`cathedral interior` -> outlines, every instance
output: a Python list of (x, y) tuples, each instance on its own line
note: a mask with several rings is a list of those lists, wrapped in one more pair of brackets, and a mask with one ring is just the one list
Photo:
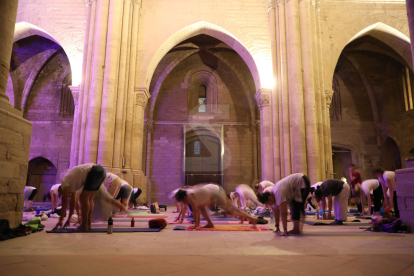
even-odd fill
[[(57, 0), (6, 0), (0, 2), (0, 111), (0, 219), (8, 220), (11, 227), (19, 227), (24, 216), (25, 187), (35, 187), (38, 193), (30, 200), (43, 206), (50, 205), (50, 191), (74, 167), (89, 163), (96, 164), (143, 192), (137, 199), (140, 205), (168, 205), (168, 210), (176, 208), (170, 194), (173, 190), (204, 183), (215, 183), (229, 195), (242, 183), (252, 187), (262, 181), (277, 182), (298, 172), (308, 176), (311, 185), (330, 179), (354, 181), (349, 166), (354, 163), (364, 181), (372, 178), (376, 167), (395, 173), (401, 222), (414, 226), (414, 93), (413, 48), (409, 38), (414, 36), (414, 1), (392, 0)], [(25, 272), (46, 275), (59, 271), (65, 274), (87, 275), (134, 272), (146, 275), (235, 275), (376, 275), (414, 275), (414, 237), (409, 234), (367, 233), (357, 227), (334, 228), (307, 226), (303, 237), (278, 237), (274, 233), (232, 232), (199, 233), (172, 231), (170, 225), (161, 233), (139, 233), (119, 234), (118, 239), (96, 234), (57, 235), (42, 233), (0, 243), (0, 271), (8, 271), (3, 275), (21, 275)], [(350, 195), (350, 208), (355, 208), (355, 194)], [(54, 266), (45, 262), (41, 256), (54, 260)]]

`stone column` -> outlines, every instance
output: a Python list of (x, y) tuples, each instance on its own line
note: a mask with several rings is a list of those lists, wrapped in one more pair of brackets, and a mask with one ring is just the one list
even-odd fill
[[(412, 41), (414, 40), (414, 1), (410, 0), (407, 0), (406, 3), (407, 13), (409, 28), (411, 42)], [(411, 43), (411, 48), (413, 63), (414, 65), (414, 43)]]
[(278, 75), (277, 79), (280, 97), (280, 108), (281, 126), (280, 124), (281, 132), (281, 138), (283, 145), (283, 158), (282, 162), (284, 165), (284, 169), (282, 172), (281, 177), (286, 177), (292, 173), (291, 158), (291, 151), (290, 122), (289, 94), (288, 77), (287, 60), (286, 37), (285, 12), (285, 0), (277, 0), (277, 23), (278, 29), (277, 33), (278, 55)]
[(32, 131), (32, 123), (20, 117), (20, 113), (10, 104), (6, 95), (6, 91), (13, 43), (14, 31), (16, 20), (18, 0), (10, 0), (8, 1), (0, 1), (0, 35), (1, 39), (0, 48), (0, 131), (1, 135), (0, 144), (2, 155), (0, 162), (0, 219), (7, 219), (11, 228), (17, 227), (22, 221), (22, 213), (24, 197), (23, 193), (26, 182), (28, 166), (30, 145), (30, 138)]
[(132, 166), (131, 162), (132, 158), (132, 141), (133, 129), (132, 129), (134, 109), (135, 95), (134, 88), (135, 90), (135, 78), (137, 54), (138, 34), (139, 13), (140, 7), (140, 1), (134, 0), (132, 9), (132, 26), (129, 63), (130, 61), (129, 71), (128, 88), (127, 92), (125, 122), (125, 139), (124, 144), (125, 168), (128, 173), (123, 176), (131, 185), (133, 183)]
[(89, 101), (90, 76), (91, 74), (93, 59), (93, 53), (95, 38), (95, 25), (97, 8), (97, 4), (96, 0), (92, 0), (88, 2), (88, 11), (90, 10), (89, 20), (86, 27), (88, 31), (85, 32), (85, 36), (84, 53), (83, 53), (85, 65), (85, 72), (82, 77), (81, 91), (80, 96), (80, 111), (78, 133), (79, 131), (79, 140), (77, 149), (78, 151), (77, 165), (84, 163), (85, 138), (87, 131), (86, 127), (87, 125), (87, 120)]
[(258, 175), (258, 151), (257, 136), (257, 132), (258, 122), (256, 121), (252, 121), (250, 127), (252, 134), (252, 138), (253, 158), (253, 178), (252, 185), (253, 185), (259, 182)]
[[(13, 110), (12, 106), (9, 102), (9, 98), (6, 94), (6, 90), (7, 86), (10, 67), (10, 63), (13, 44), (14, 32), (15, 25), (17, 12), (18, 0), (10, 0), (8, 1), (1, 1), (0, 4), (0, 25), (1, 31), (0, 29), (2, 43), (1, 41), (0, 46), (0, 108), (6, 108), (10, 110)], [(16, 111), (12, 111), (13, 113), (18, 114)]]
[(293, 158), (292, 163), (292, 173), (307, 173), (307, 165), (306, 138), (305, 140), (306, 132), (304, 106), (304, 89), (302, 72), (303, 68), (302, 63), (301, 41), (299, 21), (299, 15), (298, 0), (290, 0), (286, 2), (286, 34), (287, 38), (288, 66), (289, 98), (291, 135), (291, 157)]
[[(278, 90), (274, 85), (272, 89), (271, 99), (272, 103), (271, 107), (272, 111), (272, 137), (273, 153), (274, 175), (273, 177), (274, 181), (280, 180), (281, 172), (280, 146), (279, 133), (279, 107)], [(267, 0), (268, 15), (271, 46), (273, 74), (273, 79), (276, 79), (277, 65), (277, 60), (276, 55), (277, 51), (276, 40), (276, 23), (275, 4), (275, 0)]]
[(97, 10), (95, 28), (95, 34), (93, 50), (93, 59), (90, 77), (91, 81), (88, 96), (89, 101), (87, 115), (84, 155), (84, 163), (96, 163), (97, 160), (101, 113), (102, 95), (105, 64), (105, 57), (108, 26), (109, 6), (109, 0), (101, 0), (97, 2)]
[(332, 100), (333, 93), (334, 93), (333, 89), (326, 89), (325, 92), (325, 101), (326, 105), (325, 120), (325, 129), (324, 133), (325, 149), (325, 161), (326, 159), (325, 176), (327, 178), (332, 178), (331, 172), (333, 174), (332, 153), (331, 130), (330, 123), (330, 108)]
[(320, 178), (319, 156), (320, 154), (317, 131), (316, 108), (316, 98), (315, 94), (314, 71), (313, 55), (314, 55), (312, 40), (313, 34), (311, 26), (310, 13), (310, 0), (299, 0), (300, 24), (300, 29), (302, 45), (302, 55), (303, 73), (305, 106), (306, 145), (306, 149), (308, 165), (308, 175), (312, 183), (316, 183)]
[(147, 201), (152, 202), (152, 198), (151, 179), (152, 161), (153, 146), (153, 140), (154, 124), (153, 120), (149, 120), (146, 122), (147, 126), (147, 130), (146, 157), (146, 162), (145, 171), (147, 179)]
[(99, 138), (97, 163), (108, 168), (112, 168), (112, 163), (114, 138), (116, 103), (118, 99), (117, 94), (119, 60), (121, 40), (121, 33), (123, 9), (123, 1), (115, 0), (110, 0), (108, 23), (108, 28), (106, 44), (106, 52), (103, 85), (99, 130)]
[(71, 91), (73, 98), (75, 107), (74, 114), (72, 132), (71, 150), (70, 159), (70, 164), (69, 168), (76, 166), (77, 161), (78, 153), (76, 149), (76, 145), (79, 145), (79, 142), (77, 138), (79, 137), (78, 129), (79, 119), (79, 98), (81, 87), (79, 86), (68, 86)]
[(257, 92), (255, 96), (260, 112), (261, 139), (261, 158), (262, 176), (262, 180), (266, 180), (274, 182), (273, 158), (272, 139), (272, 116), (271, 101), (271, 97), (272, 89), (260, 88)]
[(115, 126), (114, 145), (112, 167), (115, 173), (120, 172), (121, 168), (123, 153), (123, 139), (125, 127), (125, 109), (126, 99), (125, 95), (128, 87), (128, 73), (129, 63), (128, 59), (129, 55), (129, 46), (130, 38), (129, 31), (130, 33), (131, 8), (131, 4), (130, 0), (126, 0), (124, 4), (124, 9), (122, 27), (122, 32), (121, 47), (119, 67), (118, 86), (118, 93), (116, 109), (115, 122)]
[(133, 187), (142, 189), (142, 193), (145, 197), (143, 197), (144, 202), (146, 201), (147, 189), (147, 183), (145, 175), (143, 171), (142, 164), (143, 142), (144, 120), (145, 109), (148, 102), (150, 96), (146, 88), (136, 88), (135, 91), (134, 112), (132, 125), (132, 129), (133, 135), (132, 134), (131, 153), (131, 165), (133, 176)]

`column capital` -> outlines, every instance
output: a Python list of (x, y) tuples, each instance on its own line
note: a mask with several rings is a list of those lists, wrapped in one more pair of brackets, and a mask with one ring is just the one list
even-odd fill
[(86, 0), (86, 6), (89, 6), (93, 4), (91, 3), (98, 1), (96, 0)]
[(255, 96), (259, 109), (262, 110), (264, 106), (265, 107), (270, 105), (270, 98), (272, 90), (267, 88), (260, 88), (257, 92)]
[(267, 10), (270, 11), (271, 9), (275, 9), (275, 0), (267, 0)]
[(133, 0), (133, 5), (138, 7), (138, 9), (141, 5), (141, 0)]
[(148, 102), (148, 100), (150, 97), (150, 95), (146, 87), (136, 87), (134, 88), (135, 96), (135, 104), (144, 108), (145, 108)]
[(74, 103), (76, 105), (78, 104), (79, 96), (81, 88), (80, 86), (68, 86), (68, 88), (69, 88), (71, 92), (73, 97)]
[(331, 104), (334, 91), (333, 89), (325, 89), (325, 93), (326, 105), (327, 109), (329, 110)]
[(285, 0), (276, 0), (276, 2), (277, 6), (281, 5), (285, 5)]

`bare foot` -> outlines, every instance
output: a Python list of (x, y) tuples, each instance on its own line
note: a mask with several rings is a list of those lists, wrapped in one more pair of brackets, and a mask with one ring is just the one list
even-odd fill
[(257, 218), (253, 218), (251, 219), (250, 220), (250, 221), (252, 225), (253, 228), (255, 228), (258, 221), (258, 219)]
[(288, 230), (288, 234), (301, 234), (299, 229), (293, 229), (289, 231)]
[(206, 224), (206, 225), (201, 228), (214, 228), (214, 225), (212, 224)]

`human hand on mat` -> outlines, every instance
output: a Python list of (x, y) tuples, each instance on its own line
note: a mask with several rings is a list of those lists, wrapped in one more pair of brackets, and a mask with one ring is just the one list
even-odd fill
[(70, 226), (70, 220), (68, 219), (64, 225), (63, 228), (66, 228)]

